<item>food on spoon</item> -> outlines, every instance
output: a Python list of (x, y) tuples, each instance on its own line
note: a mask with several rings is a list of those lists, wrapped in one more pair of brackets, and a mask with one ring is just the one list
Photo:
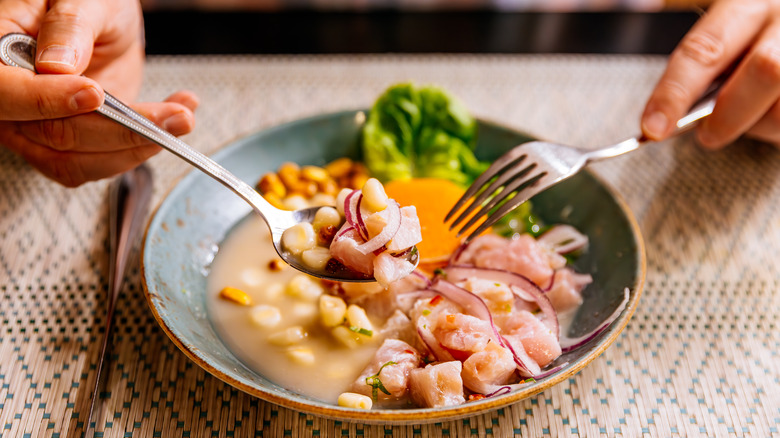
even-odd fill
[(304, 264), (316, 269), (336, 270), (342, 267), (369, 278), (375, 278), (380, 285), (385, 286), (410, 274), (416, 268), (406, 257), (410, 251), (416, 251), (415, 245), (421, 241), (420, 226), (414, 206), (400, 207), (396, 201), (388, 197), (381, 183), (376, 178), (369, 178), (360, 190), (344, 189), (337, 198), (343, 207), (339, 210), (326, 206), (318, 210), (312, 223), (300, 223), (286, 230), (282, 236), (282, 247), (301, 259)]

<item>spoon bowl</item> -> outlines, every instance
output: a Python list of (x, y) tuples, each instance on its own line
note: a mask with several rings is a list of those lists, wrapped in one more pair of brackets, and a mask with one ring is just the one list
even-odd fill
[[(263, 219), (269, 227), (275, 249), (281, 258), (296, 269), (312, 276), (333, 281), (350, 282), (372, 282), (373, 278), (345, 269), (332, 272), (307, 266), (282, 247), (281, 240), (283, 231), (301, 222), (311, 222), (318, 208), (310, 208), (294, 211), (281, 210), (273, 206), (248, 184), (237, 177), (212, 159), (196, 150), (181, 140), (156, 125), (107, 92), (105, 92), (105, 102), (95, 111), (157, 144), (181, 158), (222, 184), (247, 202)], [(25, 34), (11, 33), (0, 38), (0, 60), (7, 65), (35, 71), (34, 56), (36, 49), (36, 39)], [(415, 268), (419, 262), (418, 251), (410, 251), (406, 258)]]

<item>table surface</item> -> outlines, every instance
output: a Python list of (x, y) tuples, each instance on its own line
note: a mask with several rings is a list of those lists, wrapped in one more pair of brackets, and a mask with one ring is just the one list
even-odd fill
[[(780, 151), (745, 139), (718, 153), (705, 153), (686, 135), (592, 167), (592, 171), (616, 188), (636, 217), (646, 240), (648, 267), (645, 289), (637, 313), (613, 345), (577, 375), (540, 394), (499, 410), (452, 422), (402, 426), (367, 425), (329, 420), (272, 405), (224, 384), (187, 359), (157, 326), (142, 293), (138, 258), (133, 258), (118, 305), (107, 389), (95, 422), (101, 436), (262, 436), (381, 437), (498, 436), (774, 436), (780, 427), (780, 292)], [(155, 101), (180, 88), (193, 89), (202, 99), (196, 130), (185, 139), (202, 152), (212, 153), (228, 141), (271, 126), (318, 113), (367, 107), (386, 86), (403, 80), (440, 84), (462, 98), (475, 115), (547, 138), (591, 148), (635, 134), (643, 102), (663, 69), (665, 57), (650, 55), (397, 54), (218, 56), (159, 56), (150, 58), (142, 98)], [(80, 437), (95, 376), (107, 288), (107, 180), (67, 190), (43, 178), (12, 153), (0, 149), (0, 227), (3, 245), (0, 254), (0, 435), (4, 437)], [(189, 167), (165, 152), (150, 160), (155, 176), (154, 204), (158, 203)]]

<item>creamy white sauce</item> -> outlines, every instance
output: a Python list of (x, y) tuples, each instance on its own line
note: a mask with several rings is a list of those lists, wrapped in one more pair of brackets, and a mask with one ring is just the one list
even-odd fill
[[(245, 220), (233, 230), (222, 244), (211, 266), (207, 289), (209, 313), (217, 331), (233, 353), (249, 367), (282, 387), (335, 404), (339, 395), (348, 389), (372, 357), (379, 344), (376, 340), (352, 350), (332, 338), (329, 331), (320, 324), (318, 302), (293, 297), (280, 290), (299, 272), (287, 266), (280, 273), (269, 270), (269, 263), (277, 258), (267, 227), (259, 217), (253, 215)], [(268, 304), (278, 307), (283, 315), (278, 326), (271, 328), (258, 327), (250, 317), (250, 307), (238, 305), (220, 298), (219, 291), (228, 286), (238, 288), (251, 296), (253, 305)], [(315, 359), (314, 365), (300, 364), (290, 360), (285, 351), (287, 347), (275, 345), (268, 342), (268, 335), (299, 324), (306, 330), (308, 336), (296, 346), (312, 348)]]

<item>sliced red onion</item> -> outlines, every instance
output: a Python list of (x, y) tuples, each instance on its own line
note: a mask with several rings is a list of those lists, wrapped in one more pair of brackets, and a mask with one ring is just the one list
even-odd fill
[(543, 314), (542, 322), (559, 338), (560, 336), (560, 331), (557, 314), (546, 294), (533, 282), (527, 278), (519, 274), (504, 270), (488, 268), (478, 268), (470, 266), (462, 266), (457, 265), (444, 268), (448, 281), (456, 282), (473, 277), (482, 278), (503, 283), (508, 285), (514, 294), (525, 301), (534, 302), (538, 305)]
[(349, 194), (347, 195), (344, 201), (344, 209), (346, 222), (355, 227), (364, 241), (368, 239), (367, 235), (360, 227), (358, 223), (358, 205), (363, 192), (359, 190), (354, 190)]
[(588, 243), (588, 237), (580, 232), (575, 228), (569, 225), (562, 224), (554, 226), (537, 238), (537, 242), (550, 249), (560, 254), (566, 254), (584, 248)]
[(437, 361), (442, 362), (455, 360), (453, 356), (442, 346), (432, 333), (431, 322), (430, 316), (434, 314), (438, 315), (438, 311), (430, 315), (417, 317), (416, 328), (418, 335), (429, 351)]
[(468, 247), (472, 241), (468, 241), (470, 242), (463, 243), (457, 247), (451, 256), (448, 263), (450, 265), (457, 265), (460, 257)]
[(518, 366), (518, 373), (524, 377), (534, 377), (541, 373), (541, 369), (537, 363), (527, 354), (522, 344), (518, 345), (514, 345), (508, 339), (501, 337), (505, 345), (513, 354), (515, 362)]
[(418, 270), (414, 270), (410, 275), (418, 278), (424, 282), (427, 288), (431, 285), (431, 281), (428, 277), (423, 274)]
[(342, 236), (347, 233), (355, 229), (353, 225), (352, 227), (349, 223), (345, 223), (342, 227), (337, 233), (334, 237), (334, 241)]
[(565, 336), (561, 337), (560, 342), (562, 352), (569, 352), (585, 344), (600, 334), (614, 322), (625, 309), (630, 299), (630, 292), (628, 288), (624, 288), (624, 297), (620, 305), (594, 330), (586, 334), (576, 338), (570, 338)]
[(543, 372), (536, 376), (533, 377), (536, 379), (542, 379), (550, 376), (556, 373), (562, 369), (570, 363), (566, 362), (562, 364), (548, 370), (543, 371)]
[(361, 193), (358, 197), (356, 205), (356, 215), (357, 226), (360, 233), (364, 241), (369, 241), (369, 234), (367, 228), (365, 224), (364, 217), (365, 213), (362, 207), (363, 194)]
[[(386, 245), (396, 234), (400, 228), (401, 224), (401, 218), (400, 207), (398, 203), (394, 201), (388, 203), (386, 210), (388, 214), (387, 220), (387, 224), (379, 234), (362, 244), (358, 245), (356, 249), (363, 254), (367, 254), (379, 249)], [(358, 218), (360, 218), (362, 213), (358, 208)]]

